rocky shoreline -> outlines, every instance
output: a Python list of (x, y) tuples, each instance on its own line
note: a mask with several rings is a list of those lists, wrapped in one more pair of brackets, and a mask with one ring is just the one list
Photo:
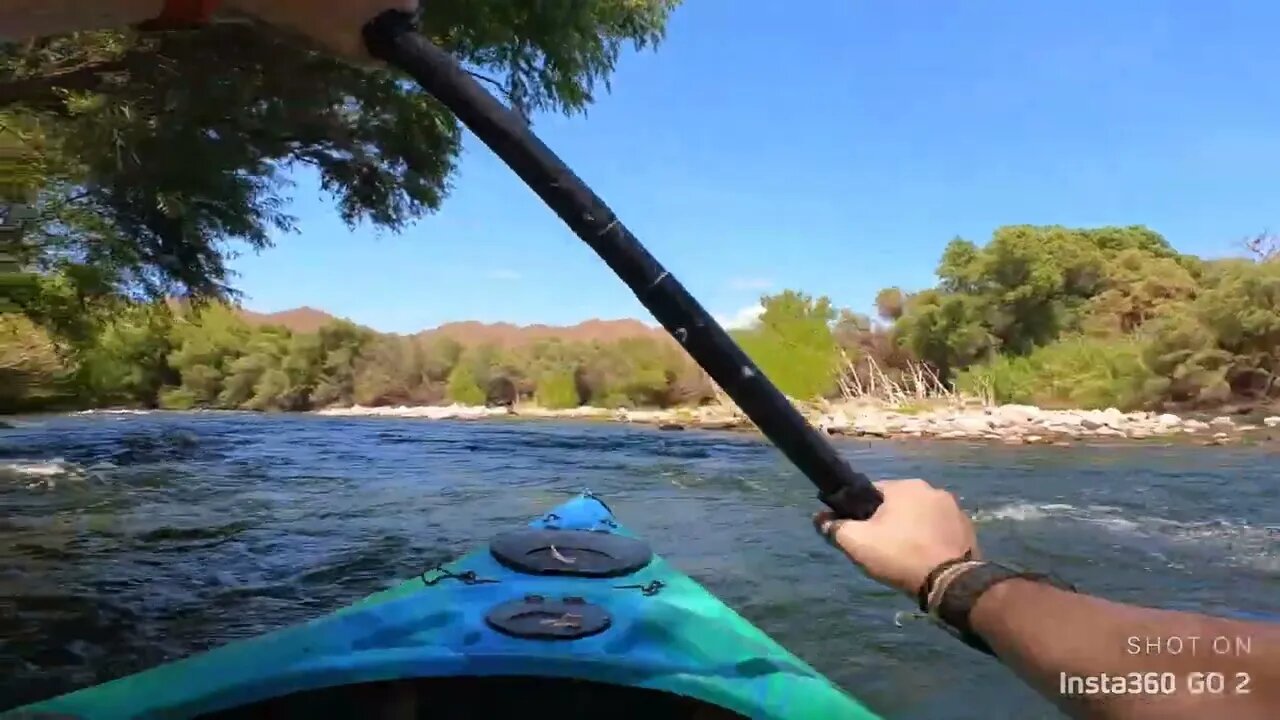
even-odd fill
[[(796, 404), (812, 425), (829, 434), (855, 437), (983, 441), (1010, 444), (1045, 444), (1070, 445), (1077, 441), (1110, 440), (1133, 440), (1185, 438), (1209, 445), (1225, 444), (1256, 431), (1280, 428), (1280, 416), (1269, 416), (1256, 423), (1240, 423), (1226, 415), (1203, 420), (1166, 413), (1124, 412), (1114, 408), (1103, 410), (1051, 410), (1025, 405), (984, 406), (971, 404), (943, 404), (922, 408), (896, 408), (867, 403), (827, 404), (819, 405)], [(501, 418), (584, 419), (654, 425), (666, 430), (701, 429), (728, 430), (753, 430), (753, 424), (733, 405), (719, 404), (699, 407), (655, 410), (633, 410), (590, 407), (556, 410), (535, 407), (421, 406), (327, 408), (316, 412), (320, 415), (335, 416), (420, 418), (438, 420), (476, 420)]]

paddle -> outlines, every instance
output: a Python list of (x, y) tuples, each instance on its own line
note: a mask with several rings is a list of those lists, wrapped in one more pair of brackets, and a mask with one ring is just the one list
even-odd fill
[(453, 57), (417, 34), (412, 14), (394, 10), (383, 13), (363, 28), (369, 53), (412, 76), (422, 88), (442, 103), (516, 173), (629, 286), (639, 300), (761, 430), (819, 489), (819, 498), (841, 517), (860, 520), (871, 517), (883, 498), (866, 476), (852, 469), (767, 378), (715, 320), (614, 215), (604, 202), (531, 132), (525, 120), (492, 97)]

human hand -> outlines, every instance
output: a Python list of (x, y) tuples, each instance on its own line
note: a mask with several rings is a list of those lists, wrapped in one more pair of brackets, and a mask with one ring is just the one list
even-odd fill
[(227, 7), (249, 14), (269, 23), (290, 29), (318, 42), (331, 50), (352, 58), (365, 59), (369, 57), (363, 41), (362, 30), (364, 25), (386, 10), (417, 11), (418, 0), (226, 0)]
[(840, 549), (869, 576), (914, 598), (929, 572), (944, 561), (959, 558), (972, 549), (973, 560), (980, 558), (975, 531), (969, 516), (961, 509), (953, 495), (920, 479), (907, 479), (875, 482), (884, 500), (872, 517), (863, 521), (836, 519), (830, 511), (819, 512), (814, 517), (815, 529)]

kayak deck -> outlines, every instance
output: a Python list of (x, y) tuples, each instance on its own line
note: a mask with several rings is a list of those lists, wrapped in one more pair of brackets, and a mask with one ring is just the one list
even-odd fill
[(528, 527), (497, 535), (487, 547), (316, 620), (241, 642), (21, 709), (83, 718), (200, 717), (232, 718), (298, 716), (413, 718), (492, 717), (539, 707), (563, 717), (782, 718), (875, 718), (866, 708), (651, 551), (618, 524), (604, 502), (585, 493), (534, 520)]

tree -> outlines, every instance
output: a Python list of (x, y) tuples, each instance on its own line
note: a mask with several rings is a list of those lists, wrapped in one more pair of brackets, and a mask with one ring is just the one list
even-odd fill
[(982, 299), (966, 294), (951, 294), (935, 290), (927, 290), (915, 295), (895, 327), (895, 332), (900, 341), (918, 357), (931, 365), (943, 379), (950, 378), (955, 371), (987, 358), (1000, 347), (1000, 340), (993, 334), (985, 315), (986, 305)]
[[(998, 228), (984, 247), (956, 237), (946, 248), (937, 269), (939, 286), (906, 299), (896, 320), (897, 335), (908, 348), (940, 370), (944, 378), (972, 363), (988, 360), (993, 352), (1025, 356), (1092, 323), (1092, 331), (1105, 333), (1110, 322), (1118, 333), (1128, 331), (1165, 303), (1187, 297), (1195, 264), (1178, 255), (1159, 234), (1140, 226), (1074, 229), (1057, 226), (1016, 225)], [(1136, 287), (1134, 271), (1155, 270), (1162, 279)]]
[(355, 403), (364, 405), (402, 404), (412, 402), (428, 402), (441, 396), (424, 377), (421, 346), (408, 337), (383, 334), (362, 349), (355, 361), (352, 393)]
[(214, 304), (195, 310), (183, 310), (174, 321), (171, 338), (174, 349), (167, 357), (167, 363), (180, 377), (181, 394), (169, 394), (170, 398), (179, 398), (198, 406), (218, 406), (225, 374), (231, 371), (231, 366), (242, 354), (251, 334), (250, 328), (229, 308)]
[(898, 320), (903, 314), (909, 296), (896, 286), (878, 291), (875, 300), (875, 306), (881, 319), (892, 322)]
[(1197, 299), (1194, 307), (1201, 324), (1214, 332), (1218, 349), (1230, 356), (1224, 377), (1234, 395), (1249, 397), (1267, 397), (1277, 389), (1277, 375), (1280, 371), (1280, 262), (1272, 260), (1259, 262), (1237, 261), (1220, 261), (1213, 266), (1206, 280), (1206, 288)]
[(1219, 402), (1228, 398), (1231, 392), (1227, 377), (1230, 355), (1219, 348), (1215, 331), (1201, 323), (1189, 306), (1186, 313), (1171, 313), (1153, 320), (1143, 329), (1148, 342), (1143, 352), (1145, 363), (1155, 375), (1150, 382), (1150, 394), (1155, 397), (1177, 403), (1196, 403)]
[[(272, 229), (292, 229), (294, 220), (284, 210), (289, 169), (312, 169), (351, 225), (364, 220), (393, 231), (441, 205), (455, 166), (461, 135), (457, 121), (439, 104), (392, 71), (343, 63), (257, 23), (219, 23), (195, 31), (148, 34), (125, 31), (87, 32), (0, 46), (0, 110), (10, 110), (49, 139), (49, 169), (34, 181), (47, 222), (34, 234), (46, 255), (70, 248), (110, 275), (112, 287), (156, 297), (167, 294), (224, 295), (230, 292), (225, 261), (229, 246), (267, 246)], [(506, 97), (525, 111), (581, 112), (592, 100), (596, 86), (607, 82), (625, 41), (639, 47), (658, 42), (675, 0), (590, 0), (548, 3), (540, 0), (480, 0), (434, 4), (422, 14), (423, 32), (479, 73), (496, 75)]]
[(372, 342), (375, 334), (371, 331), (346, 321), (336, 321), (321, 327), (317, 335), (322, 358), (311, 394), (310, 405), (321, 407), (336, 404), (351, 404), (355, 393), (355, 369), (357, 359), (366, 346)]
[(1126, 249), (1110, 260), (1104, 274), (1104, 289), (1089, 299), (1084, 308), (1085, 314), (1084, 326), (1095, 334), (1122, 335), (1134, 333), (1149, 320), (1162, 314), (1183, 311), (1187, 302), (1193, 299), (1199, 289), (1197, 281), (1183, 264), (1172, 258), (1153, 255), (1137, 249)]
[(839, 352), (830, 327), (837, 315), (827, 297), (813, 298), (803, 293), (787, 290), (779, 294), (760, 298), (763, 309), (756, 327), (735, 333), (744, 350), (781, 391), (794, 398), (808, 400), (827, 395), (833, 390), (838, 369)]
[(463, 347), (455, 339), (448, 337), (426, 339), (422, 343), (424, 372), (428, 380), (434, 382), (446, 382), (463, 352)]
[(163, 387), (180, 379), (168, 364), (168, 356), (172, 351), (172, 312), (162, 303), (128, 305), (118, 308), (90, 341), (77, 346), (73, 352), (77, 365), (77, 379), (83, 399), (96, 406), (119, 404), (155, 406)]
[(39, 409), (43, 406), (61, 401), (67, 390), (65, 384), (72, 371), (66, 365), (55, 344), (44, 330), (21, 314), (0, 314), (0, 413)]
[(485, 404), (486, 398), (486, 393), (479, 385), (470, 365), (463, 363), (457, 365), (449, 376), (446, 395), (451, 402), (472, 406)]
[(567, 409), (577, 407), (582, 404), (572, 371), (550, 371), (539, 378), (535, 395), (535, 401), (541, 407), (551, 409)]
[(517, 402), (518, 398), (517, 390), (512, 380), (504, 376), (492, 378), (485, 391), (485, 406), (504, 406), (510, 408)]
[(680, 359), (674, 354), (670, 345), (648, 338), (623, 338), (613, 342), (582, 349), (584, 357), (576, 365), (575, 376), (579, 394), (590, 404), (611, 407), (657, 406), (663, 403), (671, 383), (676, 377)]
[(1153, 374), (1143, 362), (1143, 345), (1131, 338), (1107, 339), (1072, 336), (1038, 348), (1026, 356), (998, 356), (983, 364), (967, 369), (959, 374), (956, 385), (963, 391), (978, 395), (986, 394), (996, 401), (1039, 405), (1047, 407), (1094, 408), (1116, 407), (1127, 411), (1150, 404)]

